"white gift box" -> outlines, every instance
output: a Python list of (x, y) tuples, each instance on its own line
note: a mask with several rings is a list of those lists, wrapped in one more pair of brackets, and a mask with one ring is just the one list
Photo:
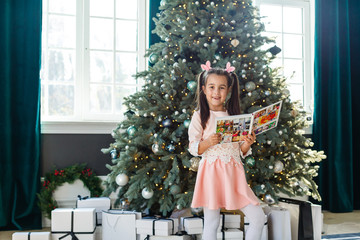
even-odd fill
[(177, 218), (160, 219), (144, 218), (145, 219), (136, 220), (136, 230), (137, 234), (141, 234), (163, 236), (167, 236), (175, 234), (178, 230), (179, 222)]
[(12, 240), (50, 240), (50, 232), (14, 232), (12, 236)]
[[(171, 235), (169, 236), (149, 236), (149, 240), (192, 240), (192, 237), (189, 235), (185, 235), (179, 236), (175, 235)], [(140, 235), (140, 239), (142, 240), (146, 239), (147, 235)], [(202, 240), (200, 239), (202, 238), (198, 239), (198, 240)]]
[[(268, 222), (266, 214), (265, 217), (265, 223), (262, 230), (261, 240), (268, 240)], [(245, 234), (248, 228), (250, 223), (249, 222), (247, 217), (245, 215), (244, 220), (244, 230)]]
[(222, 228), (223, 222), (224, 224), (224, 228), (240, 228), (241, 226), (241, 215), (237, 214), (221, 214), (220, 219), (219, 227), (218, 228), (218, 232), (220, 232)]
[(99, 197), (97, 198), (81, 198), (77, 200), (76, 204), (77, 208), (95, 208), (96, 210), (96, 221), (97, 225), (101, 225), (102, 223), (102, 211), (106, 211), (110, 209), (110, 204), (111, 206), (110, 199), (111, 198), (105, 197)]
[(264, 208), (264, 210), (268, 218), (268, 239), (271, 240), (287, 240), (291, 239), (291, 231), (290, 218), (290, 214), (288, 210), (284, 208), (278, 207), (273, 207), (268, 207)]
[(321, 205), (313, 204), (311, 206), (312, 212), (313, 228), (314, 240), (320, 240), (321, 238), (322, 231), (323, 225), (323, 217)]
[[(299, 222), (299, 213), (300, 209), (299, 205), (295, 204), (287, 203), (283, 202), (279, 202), (279, 206), (286, 208), (290, 213), (291, 231), (292, 240), (297, 240), (298, 238)], [(311, 211), (313, 227), (313, 239), (316, 240), (320, 240), (321, 238), (322, 227), (323, 221), (323, 216), (321, 212), (321, 205), (311, 204)]]
[(203, 231), (203, 219), (199, 217), (182, 217), (181, 220), (181, 225), (180, 229), (187, 232), (187, 234), (191, 234), (189, 235), (196, 234), (201, 234)]
[(102, 215), (103, 219), (102, 224), (102, 240), (112, 240), (121, 238), (122, 239), (133, 240), (137, 240), (136, 230), (135, 225), (136, 227), (136, 220), (141, 218), (142, 216), (140, 212), (129, 211), (113, 210), (109, 210), (107, 211), (103, 211)]
[(239, 229), (226, 229), (228, 230), (224, 231), (224, 239), (223, 236), (223, 232), (217, 232), (217, 240), (243, 240), (243, 232)]
[(95, 238), (96, 223), (95, 222), (95, 208), (75, 208), (77, 209), (69, 208), (57, 208), (51, 212), (51, 227), (52, 239), (58, 239), (63, 236), (67, 236), (61, 239), (64, 240), (72, 240), (71, 231), (80, 240), (94, 240)]

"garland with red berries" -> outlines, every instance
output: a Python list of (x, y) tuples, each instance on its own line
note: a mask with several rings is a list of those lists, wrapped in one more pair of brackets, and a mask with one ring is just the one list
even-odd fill
[(38, 205), (45, 216), (51, 219), (51, 211), (58, 207), (56, 200), (53, 197), (53, 192), (59, 187), (65, 183), (72, 183), (77, 179), (81, 180), (84, 184), (84, 186), (88, 188), (91, 194), (91, 197), (97, 197), (101, 195), (103, 191), (101, 187), (101, 179), (94, 174), (90, 168), (86, 168), (86, 164), (78, 164), (62, 169), (57, 169), (51, 172), (45, 174), (40, 193), (37, 194), (38, 198)]

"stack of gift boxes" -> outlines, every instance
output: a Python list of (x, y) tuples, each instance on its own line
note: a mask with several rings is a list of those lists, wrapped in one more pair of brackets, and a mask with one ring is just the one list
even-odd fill
[[(110, 199), (104, 197), (100, 198), (78, 198), (76, 208), (58, 208), (53, 210), (51, 214), (51, 232), (17, 232), (13, 234), (12, 240), (70, 240), (74, 239), (83, 240), (112, 240), (116, 239), (137, 240), (190, 240), (192, 239), (201, 240), (204, 223), (203, 217), (197, 216), (188, 216), (184, 217), (180, 216), (172, 218), (150, 217), (142, 217), (142, 213), (133, 211), (115, 210), (110, 209)], [(289, 202), (290, 200), (277, 206), (263, 206), (266, 217), (265, 225), (262, 231), (262, 240), (296, 240), (300, 238), (299, 221), (300, 211), (304, 211), (297, 204), (302, 202)], [(244, 217), (238, 212), (226, 212), (221, 214), (219, 226), (217, 233), (217, 240), (241, 240), (245, 238), (242, 229), (245, 233), (249, 225), (248, 218)], [(311, 235), (314, 240), (321, 240), (321, 234), (322, 222), (321, 205), (310, 204), (310, 219), (311, 231), (304, 234)]]
[(12, 235), (12, 240), (53, 240), (57, 239), (68, 240), (76, 239), (81, 240), (102, 240), (102, 235), (101, 226), (103, 221), (102, 212), (110, 209), (110, 199), (106, 197), (94, 198), (83, 198), (79, 197), (76, 204), (76, 208), (60, 208), (54, 209), (51, 213), (51, 232), (17, 232)]
[[(202, 234), (203, 228), (203, 218), (198, 216), (194, 216), (190, 217), (166, 218), (156, 218), (152, 217), (148, 218), (144, 218), (136, 221), (136, 229), (137, 233), (141, 235), (141, 239), (156, 240), (189, 240), (199, 234)], [(200, 236), (199, 240), (202, 238)]]
[(242, 240), (243, 238), (243, 231), (240, 230), (241, 226), (241, 215), (239, 214), (228, 214), (222, 213), (220, 218), (220, 222), (217, 233), (217, 239), (220, 240), (226, 239), (227, 240), (236, 240)]
[(51, 216), (51, 228), (52, 238), (55, 239), (72, 240), (74, 235), (80, 240), (95, 240), (96, 222), (96, 214), (95, 208), (73, 208), (75, 209), (67, 208), (59, 208), (52, 211)]
[(179, 239), (183, 240), (184, 239), (188, 239), (181, 236), (174, 235), (179, 232), (178, 231), (179, 225), (179, 220), (176, 218), (167, 218), (145, 217), (145, 218), (137, 220), (136, 223), (136, 230), (137, 234), (140, 234), (142, 240), (143, 239), (155, 240), (166, 239)]
[[(200, 222), (197, 228), (187, 227), (188, 233), (178, 231), (183, 227), (179, 225), (180, 218), (164, 218), (148, 217), (142, 218), (142, 213), (133, 211), (129, 211), (110, 209), (110, 199), (105, 197), (97, 198), (81, 198), (77, 199), (76, 208), (60, 208), (54, 209), (51, 213), (51, 232), (18, 232), (13, 234), (12, 240), (71, 240), (75, 239), (82, 240), (113, 240), (117, 239), (136, 240), (142, 240), (146, 238), (150, 240), (189, 240), (193, 238), (188, 234), (201, 234), (203, 223), (201, 218), (197, 218)], [(185, 219), (183, 223), (188, 223)], [(195, 218), (190, 220), (196, 220)]]

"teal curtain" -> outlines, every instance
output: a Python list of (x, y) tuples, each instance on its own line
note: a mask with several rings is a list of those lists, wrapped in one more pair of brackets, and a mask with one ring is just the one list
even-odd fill
[(42, 4), (41, 0), (0, 0), (0, 30), (1, 34), (0, 41), (0, 100), (1, 104), (0, 127), (1, 136), (0, 141), (0, 230), (17, 229), (36, 229), (41, 228), (41, 214), (37, 206), (37, 199), (36, 194), (40, 187), (40, 114), (39, 109), (40, 87), (39, 74), (40, 70), (41, 20)]
[(150, 31), (149, 38), (149, 46), (153, 45), (153, 44), (161, 41), (160, 37), (152, 32), (155, 28), (155, 24), (153, 20), (154, 17), (156, 17), (156, 14), (161, 12), (160, 11), (159, 8), (161, 0), (150, 0), (149, 5), (149, 33)]
[(325, 151), (327, 158), (321, 163), (318, 180), (319, 190), (323, 199), (321, 203), (323, 208), (335, 212), (348, 212), (359, 208), (360, 170), (359, 165), (360, 159), (359, 152), (360, 146), (358, 138), (360, 132), (359, 125), (360, 114), (359, 110), (360, 72), (360, 64), (359, 57), (360, 53), (359, 42), (359, 22), (360, 0), (315, 0), (315, 77), (314, 81), (315, 96), (313, 137), (316, 149)]

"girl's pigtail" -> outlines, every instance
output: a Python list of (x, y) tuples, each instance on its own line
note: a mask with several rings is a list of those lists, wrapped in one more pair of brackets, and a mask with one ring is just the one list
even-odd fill
[(240, 94), (239, 89), (239, 83), (237, 75), (234, 73), (230, 73), (230, 76), (232, 80), (232, 86), (231, 95), (229, 99), (226, 103), (225, 106), (228, 111), (229, 115), (236, 115), (240, 114), (241, 110), (240, 109), (240, 102), (239, 98)]
[(204, 71), (200, 73), (197, 80), (197, 86), (196, 99), (197, 105), (196, 110), (200, 110), (201, 124), (204, 130), (206, 126), (206, 124), (210, 116), (210, 113), (208, 104), (206, 98), (206, 96), (202, 90), (202, 86), (206, 85), (205, 84), (204, 76), (206, 72), (207, 71)]
[(200, 104), (200, 95), (201, 95), (203, 82), (202, 79), (204, 75), (205, 71), (204, 71), (200, 73), (197, 78), (197, 84), (196, 99), (197, 105), (196, 110), (199, 110)]

